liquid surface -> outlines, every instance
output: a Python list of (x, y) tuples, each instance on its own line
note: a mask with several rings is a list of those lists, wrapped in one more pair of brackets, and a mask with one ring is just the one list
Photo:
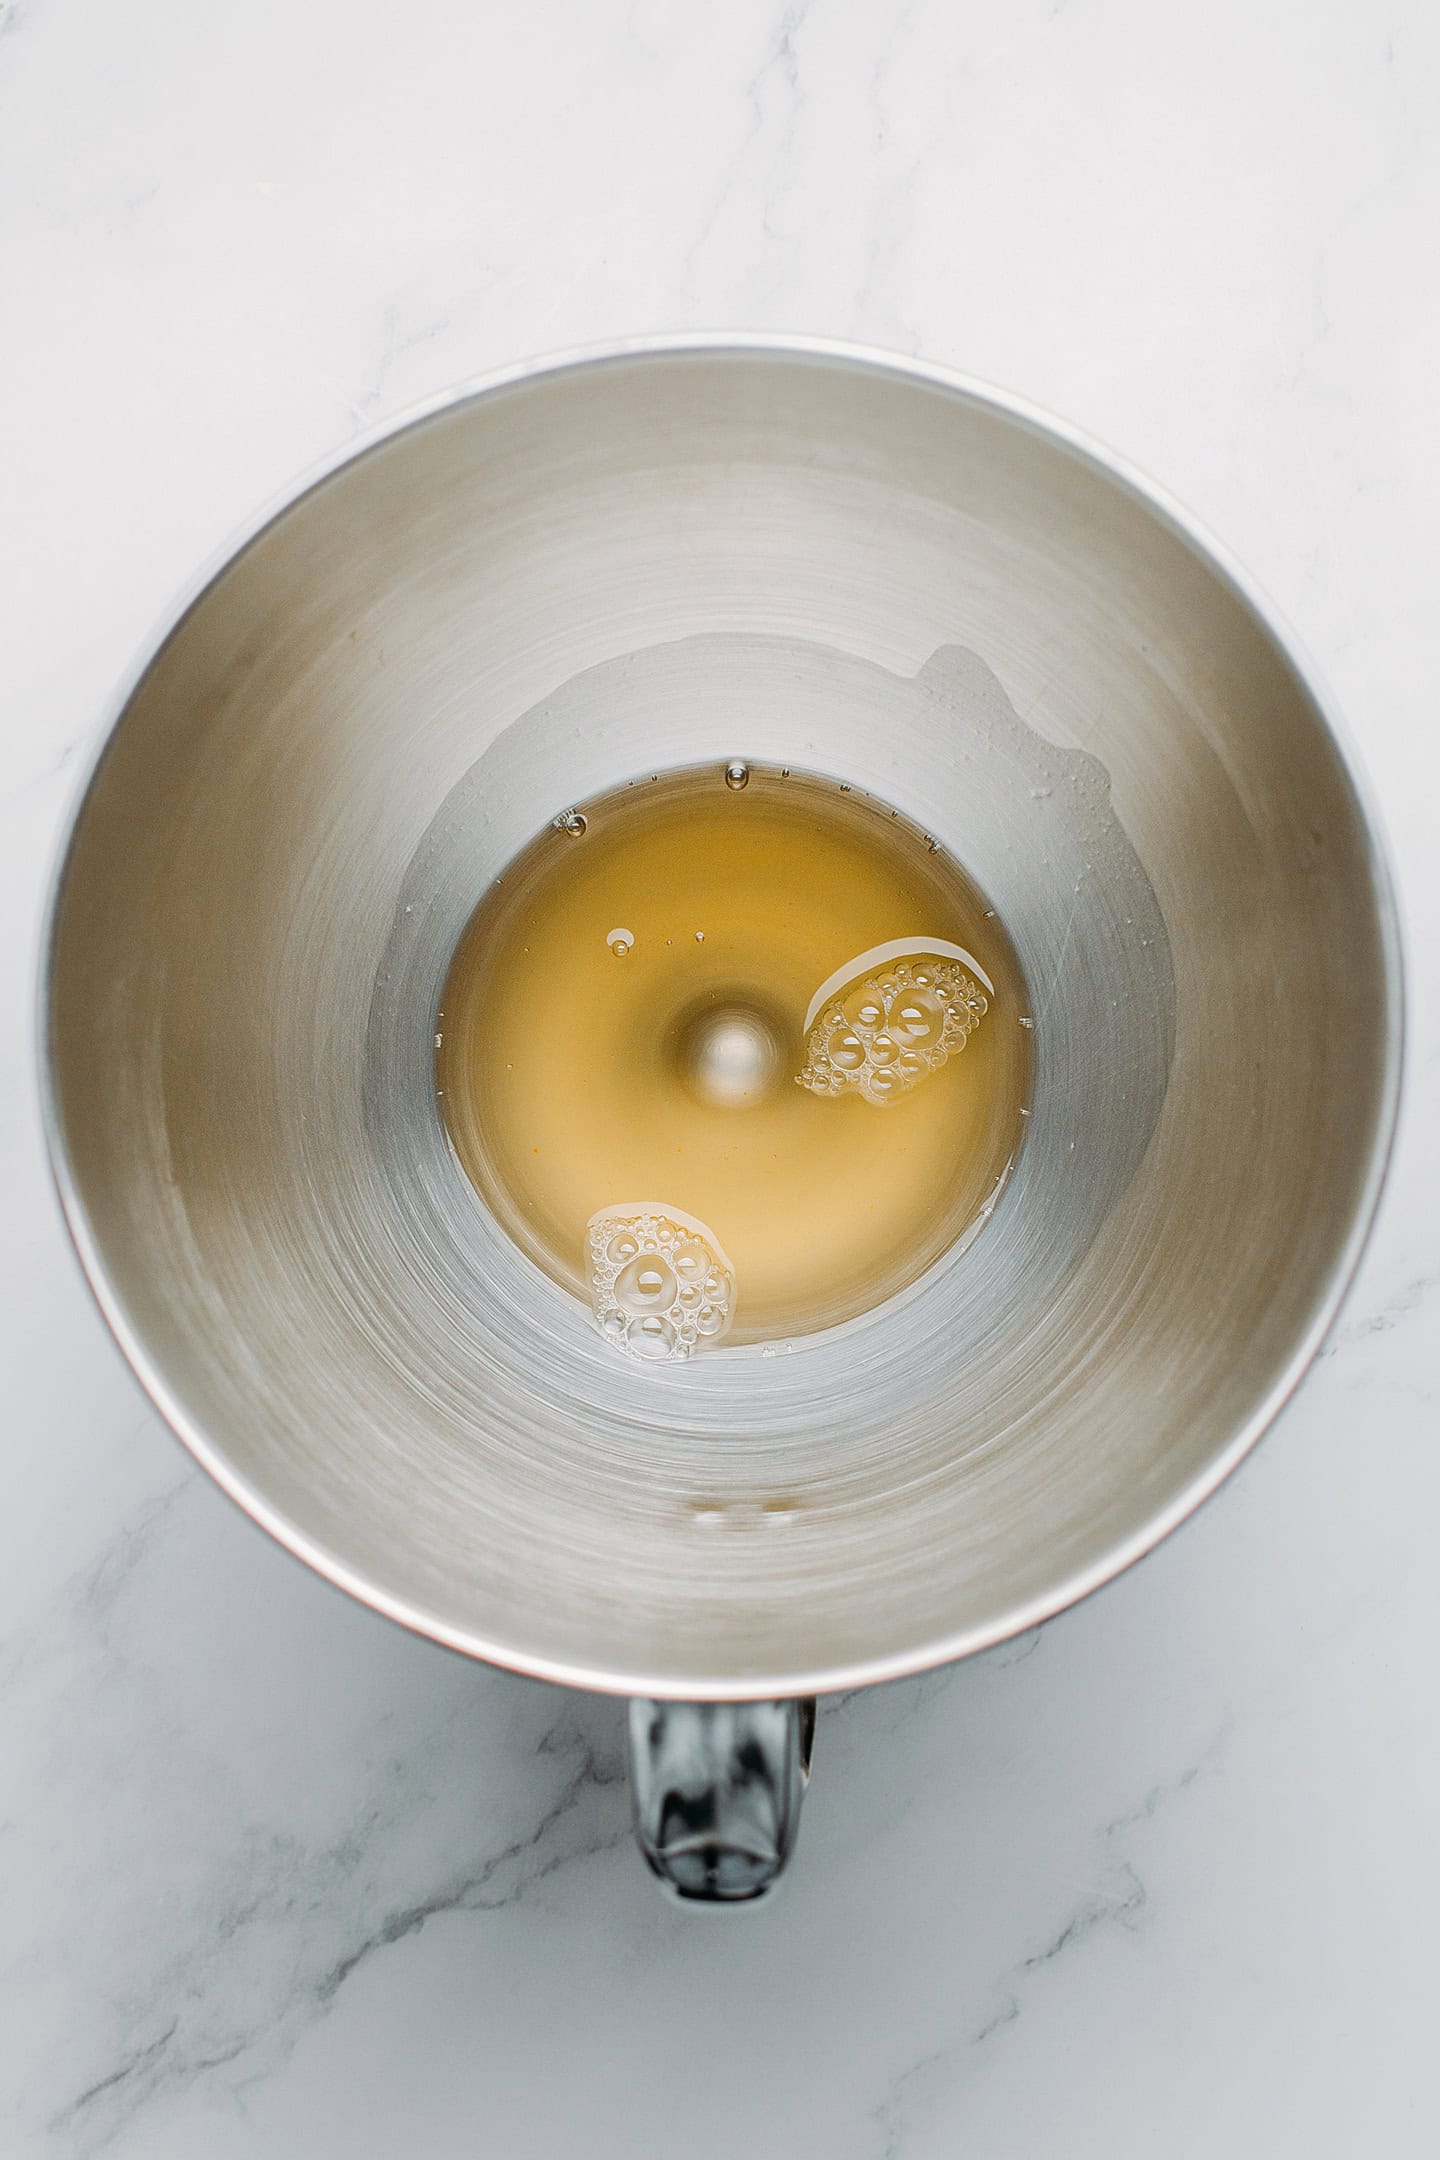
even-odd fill
[(509, 866), (478, 907), (455, 953), (436, 1023), (436, 1089), (454, 1149), (483, 1199), (522, 1248), (559, 1283), (586, 1301), (615, 1347), (652, 1358), (812, 1331), (868, 1311), (921, 1275), (991, 1204), (1017, 1147), (1029, 1098), (1032, 1039), (1024, 983), (1004, 929), (956, 864), (889, 808), (832, 781), (735, 764), (662, 775), (567, 811)]

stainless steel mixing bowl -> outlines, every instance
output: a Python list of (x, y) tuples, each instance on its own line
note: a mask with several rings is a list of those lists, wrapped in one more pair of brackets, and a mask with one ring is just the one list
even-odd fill
[[(59, 1187), (95, 1295), (154, 1401), (219, 1483), (296, 1554), (372, 1605), (443, 1643), (531, 1674), (662, 1702), (779, 1702), (915, 1671), (1026, 1629), (1111, 1577), (1183, 1519), (1243, 1456), (1297, 1381), (1335, 1311), (1376, 1203), (1396, 1102), (1402, 1000), (1394, 914), (1376, 829), (1319, 691), (1246, 584), (1136, 478), (1012, 401), (933, 372), (842, 349), (753, 339), (627, 348), (512, 372), (412, 419), (338, 464), (254, 530), (177, 615), (126, 692), (80, 803), (56, 884), (47, 981), (48, 1107)], [(915, 815), (985, 886), (1013, 935), (1034, 997), (1036, 1092), (1030, 1136), (992, 1218), (898, 1301), (776, 1355), (745, 1346), (658, 1370), (626, 1364), (487, 1217), (445, 1142), (429, 1060), (444, 964), (485, 882), (549, 817), (641, 769), (743, 755), (836, 775)], [(724, 1740), (698, 1711), (646, 1831), (649, 1848), (710, 1836), (723, 1799), (661, 1824), (666, 1796), (716, 1786), (715, 1756), (743, 1745), (745, 1718), (726, 1711)], [(797, 1800), (798, 1712), (756, 1744), (778, 1859)], [(637, 1712), (647, 1792), (678, 1728)], [(754, 1852), (730, 1884), (741, 1895), (774, 1870)]]

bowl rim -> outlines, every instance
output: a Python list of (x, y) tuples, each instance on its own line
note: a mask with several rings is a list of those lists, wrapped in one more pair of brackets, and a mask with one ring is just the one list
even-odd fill
[[(132, 1371), (160, 1416), (227, 1495), (295, 1557), (373, 1610), (450, 1650), (526, 1676), (607, 1694), (699, 1701), (743, 1701), (832, 1693), (904, 1678), (991, 1648), (1042, 1624), (1103, 1588), (1160, 1545), (1220, 1488), (1288, 1404), (1333, 1326), (1370, 1238), (1394, 1147), (1406, 1063), (1403, 935), (1389, 847), (1373, 789), (1356, 745), (1314, 660), (1282, 613), (1224, 546), (1168, 491), (1096, 438), (1025, 398), (958, 370), (853, 341), (769, 332), (699, 331), (618, 338), (537, 355), (471, 377), (368, 427), (303, 471), (239, 526), (186, 582), (142, 644), (102, 711), (100, 728), (75, 783), (53, 859), (41, 925), (36, 1030), (41, 1116), (51, 1172), (65, 1222), (91, 1295)], [(942, 395), (1002, 418), (1064, 451), (1138, 504), (1184, 545), (1236, 600), (1294, 675), (1331, 745), (1362, 833), (1382, 948), (1386, 1013), (1381, 1092), (1357, 1205), (1299, 1342), (1226, 1446), (1139, 1528), (1048, 1589), (982, 1624), (947, 1632), (899, 1652), (818, 1668), (771, 1672), (756, 1678), (675, 1677), (550, 1657), (451, 1623), (438, 1613), (386, 1590), (303, 1530), (234, 1467), (177, 1400), (128, 1317), (104, 1263), (69, 1159), (52, 1054), (55, 947), (67, 878), (83, 813), (131, 703), (167, 645), (221, 577), (279, 520), (340, 473), (440, 415), (554, 379), (640, 362), (684, 359), (767, 360), (831, 368)]]

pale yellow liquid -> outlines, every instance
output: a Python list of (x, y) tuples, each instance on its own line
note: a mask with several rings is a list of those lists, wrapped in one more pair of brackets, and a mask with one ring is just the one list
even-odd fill
[[(456, 1153), (479, 1193), (522, 1248), (561, 1285), (590, 1301), (585, 1228), (596, 1212), (629, 1201), (676, 1209), (708, 1226), (734, 1270), (732, 1344), (810, 1332), (865, 1312), (918, 1278), (993, 1202), (1020, 1141), (1032, 1072), (1026, 991), (1008, 936), (956, 863), (886, 806), (832, 782), (757, 767), (735, 788), (719, 766), (663, 775), (582, 805), (584, 832), (547, 829), (484, 896), (457, 948), (437, 1018), (436, 1089)], [(826, 1097), (796, 1083), (806, 1063), (806, 1013), (814, 994), (850, 959), (901, 939), (921, 954), (932, 939), (964, 947), (994, 984), (968, 1042), (899, 1098), (881, 1105), (849, 1092)], [(757, 1014), (779, 1052), (779, 1070), (740, 1102), (702, 1100), (686, 1055), (710, 1008)]]

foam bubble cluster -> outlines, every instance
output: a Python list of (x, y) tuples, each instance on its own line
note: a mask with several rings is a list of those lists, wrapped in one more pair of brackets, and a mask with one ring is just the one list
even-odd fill
[(702, 1221), (668, 1205), (626, 1201), (597, 1211), (586, 1224), (585, 1259), (595, 1318), (602, 1334), (616, 1349), (643, 1360), (684, 1359), (721, 1341), (731, 1326), (735, 1304), (735, 1272), (713, 1232)]
[(797, 1083), (820, 1095), (858, 1094), (882, 1107), (908, 1092), (963, 1049), (989, 1007), (984, 990), (959, 957), (945, 957), (921, 949), (899, 956), (886, 949), (860, 958), (841, 974), (840, 989), (823, 997), (806, 1039), (806, 1063)]

